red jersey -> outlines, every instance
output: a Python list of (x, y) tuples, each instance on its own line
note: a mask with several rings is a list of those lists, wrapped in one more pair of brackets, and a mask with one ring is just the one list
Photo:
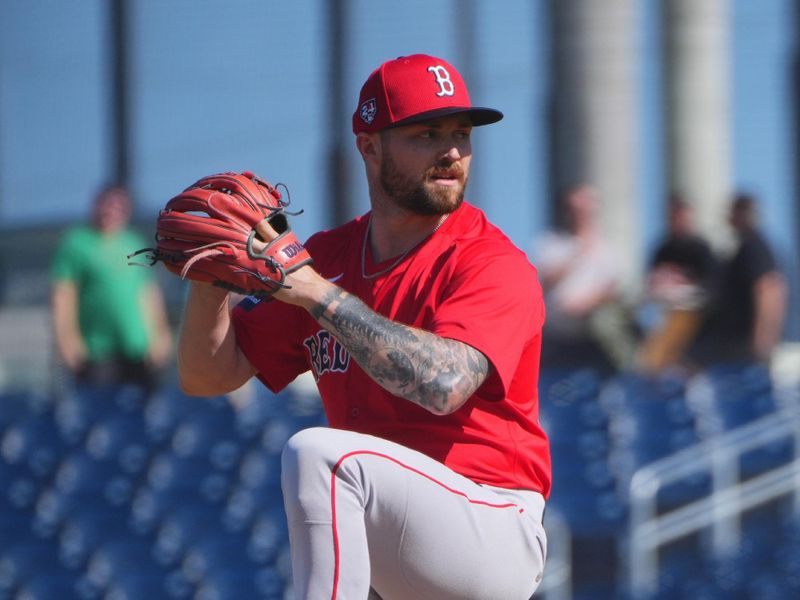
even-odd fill
[[(314, 235), (306, 245), (317, 271), (391, 320), (464, 342), (483, 353), (492, 365), (487, 380), (466, 403), (450, 415), (435, 415), (407, 400), (396, 397), (373, 381), (329, 332), (321, 327), (304, 309), (277, 301), (262, 302), (249, 297), (233, 310), (236, 340), (266, 386), (277, 393), (302, 372), (313, 370), (330, 426), (375, 435), (424, 453), (474, 481), (500, 487), (538, 491), (547, 497), (550, 491), (551, 473), (548, 441), (538, 421), (538, 381), (542, 326), (546, 315), (537, 273), (526, 256), (475, 207), (464, 202), (429, 238), (411, 251), (395, 268), (387, 269), (395, 259), (379, 264), (372, 263), (368, 243), (362, 266), (362, 249), (367, 232), (368, 214), (335, 229)], [(362, 277), (362, 267), (370, 274), (387, 271), (372, 279)]]

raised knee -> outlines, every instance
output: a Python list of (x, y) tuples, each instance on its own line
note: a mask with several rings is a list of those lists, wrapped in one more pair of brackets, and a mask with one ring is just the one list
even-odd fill
[(291, 436), (284, 446), (281, 459), (283, 469), (290, 469), (294, 470), (313, 464), (325, 463), (335, 459), (335, 444), (331, 440), (331, 429), (324, 427), (312, 427), (300, 431)]

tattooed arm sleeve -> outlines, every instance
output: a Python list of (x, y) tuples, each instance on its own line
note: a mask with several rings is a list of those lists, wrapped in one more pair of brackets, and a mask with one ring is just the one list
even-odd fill
[(392, 321), (374, 312), (359, 299), (339, 288), (334, 288), (325, 295), (322, 300), (310, 309), (312, 316), (324, 327), (332, 333), (371, 378), (394, 395), (411, 401), (435, 414), (448, 414), (454, 412), (474, 393), (487, 377), (489, 369), (488, 360), (482, 353), (462, 342), (439, 337), (432, 333)]

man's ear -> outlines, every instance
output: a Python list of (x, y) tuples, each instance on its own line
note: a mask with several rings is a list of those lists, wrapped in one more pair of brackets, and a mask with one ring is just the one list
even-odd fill
[(367, 162), (371, 162), (378, 159), (380, 151), (378, 137), (377, 135), (360, 132), (356, 138), (356, 146), (363, 159)]

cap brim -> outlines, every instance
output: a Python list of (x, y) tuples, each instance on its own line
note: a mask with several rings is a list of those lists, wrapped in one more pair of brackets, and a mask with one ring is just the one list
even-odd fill
[(482, 107), (448, 107), (420, 113), (392, 124), (387, 128), (393, 128), (435, 119), (456, 114), (468, 113), (473, 126), (479, 126), (488, 125), (500, 121), (504, 116), (502, 112), (494, 109)]

